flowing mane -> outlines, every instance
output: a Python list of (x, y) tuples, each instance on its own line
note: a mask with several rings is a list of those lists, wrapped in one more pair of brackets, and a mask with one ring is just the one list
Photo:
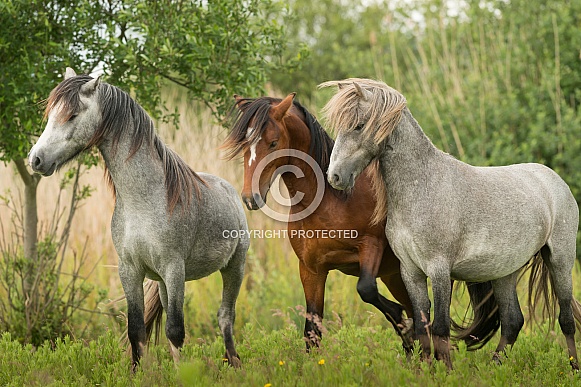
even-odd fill
[[(339, 133), (351, 130), (362, 124), (362, 131), (369, 136), (373, 135), (375, 144), (381, 143), (394, 129), (401, 119), (403, 111), (407, 103), (406, 99), (401, 93), (382, 82), (366, 79), (350, 78), (340, 81), (331, 81), (320, 84), (317, 88), (338, 87), (338, 91), (328, 102), (322, 110), (327, 118), (330, 126)], [(361, 106), (362, 99), (369, 105), (368, 111), (362, 111)], [(356, 87), (355, 82), (360, 87)]]
[[(226, 150), (226, 158), (232, 159), (238, 156), (245, 151), (250, 145), (261, 137), (271, 119), (269, 113), (273, 105), (281, 102), (282, 100), (278, 98), (266, 97), (255, 98), (257, 99), (246, 98), (238, 102), (232, 107), (230, 116), (231, 126), (231, 130), (222, 147)], [(327, 172), (334, 143), (334, 141), (322, 127), (315, 117), (304, 107), (298, 101), (293, 101), (294, 106), (305, 118), (300, 117), (310, 131), (311, 141), (309, 148), (309, 153), (314, 159), (320, 167), (324, 175)], [(327, 186), (338, 196), (345, 196), (344, 192), (333, 189), (326, 181)], [(252, 121), (254, 130), (247, 136), (249, 126)]]
[[(104, 83), (100, 83), (98, 89), (98, 95), (102, 119), (95, 132), (84, 150), (100, 145), (105, 138), (111, 140), (113, 152), (117, 151), (118, 143), (124, 133), (131, 132), (131, 141), (129, 153), (127, 160), (134, 156), (142, 146), (147, 145), (154, 148), (164, 167), (168, 208), (171, 214), (178, 204), (189, 206), (193, 192), (199, 201), (200, 195), (199, 183), (206, 185), (205, 181), (188, 166), (176, 153), (165, 145), (155, 132), (153, 121), (141, 106), (126, 93), (117, 87)], [(80, 107), (80, 101), (81, 87), (94, 78), (87, 75), (79, 75), (64, 80), (51, 92), (46, 102), (46, 109), (44, 115), (45, 119), (53, 109), (59, 109), (58, 120), (63, 123), (74, 116)], [(112, 188), (115, 196), (115, 189), (110, 174), (106, 168), (107, 179)]]
[[(318, 88), (337, 87), (337, 92), (324, 107), (323, 111), (330, 126), (339, 133), (351, 130), (362, 124), (362, 128), (364, 135), (373, 136), (374, 143), (378, 144), (385, 140), (401, 120), (402, 115), (407, 103), (406, 99), (401, 93), (382, 82), (366, 79), (351, 78), (340, 81), (331, 81), (320, 84)], [(376, 198), (376, 204), (371, 222), (377, 224), (384, 220), (387, 215), (387, 192), (379, 168), (378, 160), (373, 160), (368, 172)], [(362, 97), (369, 105), (368, 111), (362, 111), (361, 106)], [(362, 90), (356, 88), (355, 82)]]

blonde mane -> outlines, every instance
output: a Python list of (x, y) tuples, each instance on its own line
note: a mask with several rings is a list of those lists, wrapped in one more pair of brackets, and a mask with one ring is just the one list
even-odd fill
[[(339, 81), (330, 81), (320, 84), (317, 88), (338, 87), (338, 91), (323, 108), (323, 112), (330, 127), (338, 133), (352, 130), (359, 125), (362, 125), (363, 133), (374, 138), (374, 142), (378, 144), (387, 138), (401, 119), (402, 113), (407, 103), (406, 98), (401, 93), (380, 81), (356, 78), (350, 78)], [(369, 107), (366, 112), (361, 109), (361, 100), (366, 102)], [(360, 89), (363, 91), (364, 95), (361, 94)]]
[[(357, 126), (361, 126), (364, 135), (371, 137), (376, 144), (383, 142), (400, 122), (403, 110), (407, 103), (406, 98), (401, 93), (380, 81), (356, 78), (351, 78), (339, 81), (331, 81), (320, 84), (317, 88), (337, 87), (338, 91), (322, 109), (330, 128), (338, 133), (354, 130)], [(376, 204), (371, 220), (371, 224), (378, 224), (384, 220), (387, 215), (387, 192), (384, 185), (379, 168), (377, 159), (372, 161), (371, 166), (367, 169), (367, 173), (371, 180), (372, 186), (376, 199)], [(364, 112), (361, 105), (362, 100), (368, 104), (369, 108)]]
[(371, 225), (375, 225), (379, 224), (386, 219), (387, 213), (387, 191), (384, 182), (382, 178), (378, 159), (373, 159), (367, 170), (367, 174), (371, 181), (372, 188), (376, 200), (376, 204), (371, 219)]

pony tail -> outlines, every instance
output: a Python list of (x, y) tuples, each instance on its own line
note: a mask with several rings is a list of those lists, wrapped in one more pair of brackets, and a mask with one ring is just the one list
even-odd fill
[(455, 332), (454, 337), (465, 342), (469, 350), (475, 350), (483, 347), (486, 343), (492, 339), (500, 327), (500, 315), (498, 306), (493, 293), (491, 282), (486, 282), (482, 283), (466, 283), (470, 298), (470, 302), (473, 312), (473, 317), (470, 325), (462, 325), (466, 320), (466, 318), (459, 324), (452, 320), (451, 323), (453, 332)]
[(371, 181), (374, 194), (376, 200), (376, 204), (370, 221), (372, 226), (379, 224), (384, 221), (387, 215), (387, 190), (384, 182), (382, 178), (378, 159), (374, 159), (367, 168), (366, 172)]
[(571, 302), (572, 309), (574, 317), (576, 321), (577, 329), (581, 331), (581, 303), (577, 300), (574, 297)]
[(163, 308), (159, 294), (159, 285), (157, 281), (147, 280), (144, 285), (144, 296), (145, 302), (144, 315), (144, 319), (146, 331), (146, 342), (150, 342), (154, 328), (155, 328), (154, 344), (158, 345), (161, 331)]
[[(543, 319), (548, 318), (550, 327), (554, 327), (556, 312), (556, 304), (555, 300), (557, 299), (548, 267), (544, 262), (543, 257), (543, 250), (547, 247), (543, 247), (533, 258), (529, 264), (530, 273), (528, 287), (528, 305), (530, 312), (529, 319), (538, 324), (536, 313), (536, 308), (542, 303), (541, 318)], [(526, 271), (526, 270), (520, 275), (519, 282)]]

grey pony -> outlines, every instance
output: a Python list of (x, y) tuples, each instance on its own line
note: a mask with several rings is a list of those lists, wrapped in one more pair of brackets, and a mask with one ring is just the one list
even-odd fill
[(35, 172), (48, 176), (84, 150), (96, 145), (104, 159), (116, 200), (111, 229), (114, 245), (119, 256), (119, 274), (127, 300), (128, 314), (128, 336), (131, 344), (133, 369), (138, 365), (146, 340), (144, 320), (144, 278), (159, 281), (159, 297), (167, 315), (166, 332), (174, 359), (178, 359), (185, 336), (183, 310), (185, 281), (199, 279), (219, 270), (223, 279), (223, 298), (218, 314), (218, 320), (225, 344), (227, 361), (235, 367), (241, 364), (234, 345), (233, 330), (236, 303), (243, 277), (246, 253), (249, 246), (248, 234), (243, 232), (232, 233), (237, 238), (230, 238), (226, 230), (247, 230), (246, 218), (236, 190), (225, 180), (209, 174), (197, 174), (159, 139), (155, 132), (152, 119), (130, 96), (118, 88), (85, 75), (78, 75), (67, 67), (65, 78), (51, 93), (47, 101), (46, 116), (48, 120), (44, 131), (29, 153), (29, 163)]
[(566, 340), (572, 369), (579, 370), (575, 340), (575, 319), (581, 321), (580, 304), (572, 297), (572, 272), (576, 255), (576, 238), (579, 221), (579, 209), (569, 187), (555, 172), (543, 165), (531, 163), (496, 167), (477, 167), (466, 164), (437, 149), (424, 133), (408, 109), (405, 96), (382, 82), (364, 79), (324, 82), (320, 87), (338, 86), (338, 90), (324, 108), (329, 123), (338, 133), (328, 172), (328, 180), (336, 189), (350, 189), (360, 172), (374, 159), (379, 159), (382, 183), (378, 193), (387, 217), (386, 235), (402, 265), (402, 276), (412, 302), (415, 316), (421, 316), (429, 323), (430, 301), (428, 297), (426, 278), (431, 277), (434, 298), (434, 320), (429, 333), (423, 324), (415, 324), (415, 333), (421, 344), (423, 357), (429, 359), (431, 333), (436, 358), (443, 360), (451, 370), (449, 341), (450, 331), (450, 279), (472, 282), (492, 281), (494, 295), (500, 309), (501, 337), (493, 358), (499, 363), (506, 346), (514, 344), (524, 322), (516, 291), (516, 283), (519, 272), (530, 261), (533, 266), (529, 287), (540, 278), (540, 292), (548, 295), (548, 281), (558, 300), (560, 312), (558, 319)]

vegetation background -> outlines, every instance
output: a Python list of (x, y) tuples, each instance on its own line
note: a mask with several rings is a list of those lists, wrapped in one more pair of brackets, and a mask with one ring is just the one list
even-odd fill
[[(248, 385), (408, 384), (412, 385), (465, 384), (469, 378), (475, 385), (581, 385), (579, 376), (570, 373), (560, 328), (529, 323), (501, 368), (489, 362), (496, 340), (477, 352), (467, 353), (462, 345), (453, 355), (456, 369), (448, 375), (441, 364), (420, 364), (417, 358), (406, 361), (398, 340), (377, 311), (360, 301), (355, 289), (356, 279), (332, 272), (327, 283), (325, 334), (322, 348), (308, 355), (301, 340), (304, 317), (302, 289), (298, 274), (298, 260), (285, 239), (254, 239), (247, 260), (245, 281), (237, 306), (236, 336), (244, 367), (240, 372), (221, 365), (222, 344), (219, 339), (216, 316), (222, 288), (219, 274), (188, 284), (185, 313), (187, 334), (182, 363), (175, 369), (165, 345), (151, 348), (142, 370), (134, 377), (129, 376), (129, 358), (118, 341), (125, 325), (122, 303), (108, 302), (123, 294), (116, 270), (117, 256), (111, 241), (109, 225), (114, 204), (100, 165), (81, 171), (78, 187), (91, 187), (82, 196), (72, 222), (60, 273), (83, 279), (83, 295), (66, 321), (66, 329), (47, 329), (43, 346), (18, 334), (18, 319), (2, 326), (6, 332), (0, 341), (0, 384), (68, 384), (144, 385), (241, 383)], [(257, 84), (256, 89), (239, 86), (236, 93), (254, 97), (262, 93), (281, 97), (295, 90), (298, 99), (316, 115), (330, 95), (315, 88), (322, 81), (352, 77), (379, 78), (404, 93), (409, 107), (435, 145), (472, 165), (498, 165), (522, 162), (540, 162), (554, 169), (568, 182), (579, 204), (581, 195), (581, 0), (546, 2), (541, 0), (389, 1), (327, 0), (318, 1), (290, 0), (283, 4), (273, 1), (268, 11), (284, 43), (269, 42), (278, 49), (261, 57), (264, 72), (240, 84)], [(218, 148), (227, 133), (216, 117), (222, 117), (226, 99), (211, 101), (201, 92), (194, 101), (191, 90), (162, 77), (145, 89), (160, 95), (150, 100), (140, 94), (136, 96), (157, 118), (159, 135), (196, 170), (219, 174), (241, 189), (242, 164), (222, 160)], [(2, 260), (8, 262), (7, 251), (22, 255), (21, 247), (9, 247), (17, 230), (11, 221), (22, 214), (24, 188), (15, 163), (0, 164), (0, 192), (9, 204), (0, 207)], [(37, 204), (42, 229), (51, 229), (54, 216), (69, 207), (74, 194), (70, 175), (64, 172), (42, 181)], [(285, 224), (272, 221), (260, 212), (246, 212), (251, 229), (283, 229)], [(461, 291), (454, 296), (452, 317), (462, 319), (467, 302)], [(137, 79), (125, 83), (112, 69), (105, 79), (135, 91)], [(37, 108), (28, 118), (36, 133), (43, 128)], [(581, 277), (577, 263), (574, 275), (575, 297), (581, 300)], [(117, 55), (118, 68), (131, 59), (126, 51)], [(47, 95), (36, 95), (21, 103), (29, 107)], [(178, 65), (167, 68), (167, 74), (183, 73)], [(140, 23), (156, 16), (144, 10)], [(0, 322), (8, 318), (9, 311), (0, 308)], [(2, 265), (2, 278), (9, 278), (8, 265)], [(60, 284), (64, 300), (72, 291)], [(178, 57), (169, 46), (166, 58)], [(0, 296), (6, 297), (10, 290), (0, 288)], [(79, 267), (77, 258), (83, 256), (85, 264)], [(521, 305), (527, 300), (522, 291)]]

